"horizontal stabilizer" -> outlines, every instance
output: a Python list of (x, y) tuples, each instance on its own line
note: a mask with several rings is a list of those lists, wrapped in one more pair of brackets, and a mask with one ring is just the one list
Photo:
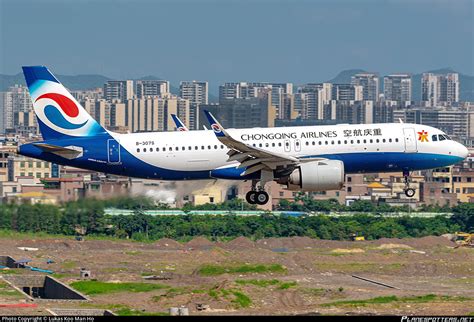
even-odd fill
[(42, 143), (34, 143), (33, 145), (39, 148), (45, 152), (47, 152), (52, 153), (65, 158), (68, 159), (74, 159), (82, 156), (83, 154), (83, 147), (71, 146), (64, 147), (50, 144)]

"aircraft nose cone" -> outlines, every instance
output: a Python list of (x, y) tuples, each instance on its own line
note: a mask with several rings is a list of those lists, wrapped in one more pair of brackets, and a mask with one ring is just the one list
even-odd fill
[(459, 149), (459, 156), (463, 158), (464, 159), (469, 155), (469, 151), (468, 150), (464, 145), (460, 144)]

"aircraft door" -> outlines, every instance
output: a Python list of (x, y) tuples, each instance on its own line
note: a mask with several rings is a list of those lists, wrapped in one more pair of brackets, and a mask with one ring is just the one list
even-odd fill
[(413, 128), (404, 128), (403, 130), (404, 134), (405, 150), (406, 153), (410, 153), (417, 152), (417, 145), (415, 129)]
[(107, 146), (108, 162), (111, 163), (119, 163), (121, 162), (120, 149), (120, 145), (118, 141), (114, 139), (109, 139), (107, 142)]
[(301, 143), (299, 139), (296, 139), (294, 142), (294, 146), (295, 152), (300, 152), (301, 150)]

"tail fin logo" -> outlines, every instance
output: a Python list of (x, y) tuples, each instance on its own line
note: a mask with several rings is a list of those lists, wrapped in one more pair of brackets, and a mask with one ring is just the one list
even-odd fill
[(81, 128), (85, 126), (88, 120), (80, 124), (76, 124), (69, 121), (63, 116), (63, 113), (70, 118), (76, 118), (79, 114), (79, 110), (76, 104), (72, 100), (65, 96), (57, 93), (47, 93), (38, 97), (35, 101), (35, 103), (42, 99), (48, 99), (54, 102), (58, 106), (51, 105), (47, 103), (44, 107), (44, 114), (50, 122), (58, 127), (68, 130), (76, 130)]

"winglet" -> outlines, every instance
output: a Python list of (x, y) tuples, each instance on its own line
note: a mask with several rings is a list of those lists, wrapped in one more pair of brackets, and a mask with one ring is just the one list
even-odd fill
[(215, 134), (218, 138), (222, 137), (226, 137), (228, 136), (226, 132), (222, 126), (209, 111), (205, 110), (204, 111), (204, 112), (210, 124), (211, 128), (214, 132)]
[(175, 114), (171, 114), (171, 116), (176, 125), (178, 131), (188, 131), (188, 129), (180, 119)]

